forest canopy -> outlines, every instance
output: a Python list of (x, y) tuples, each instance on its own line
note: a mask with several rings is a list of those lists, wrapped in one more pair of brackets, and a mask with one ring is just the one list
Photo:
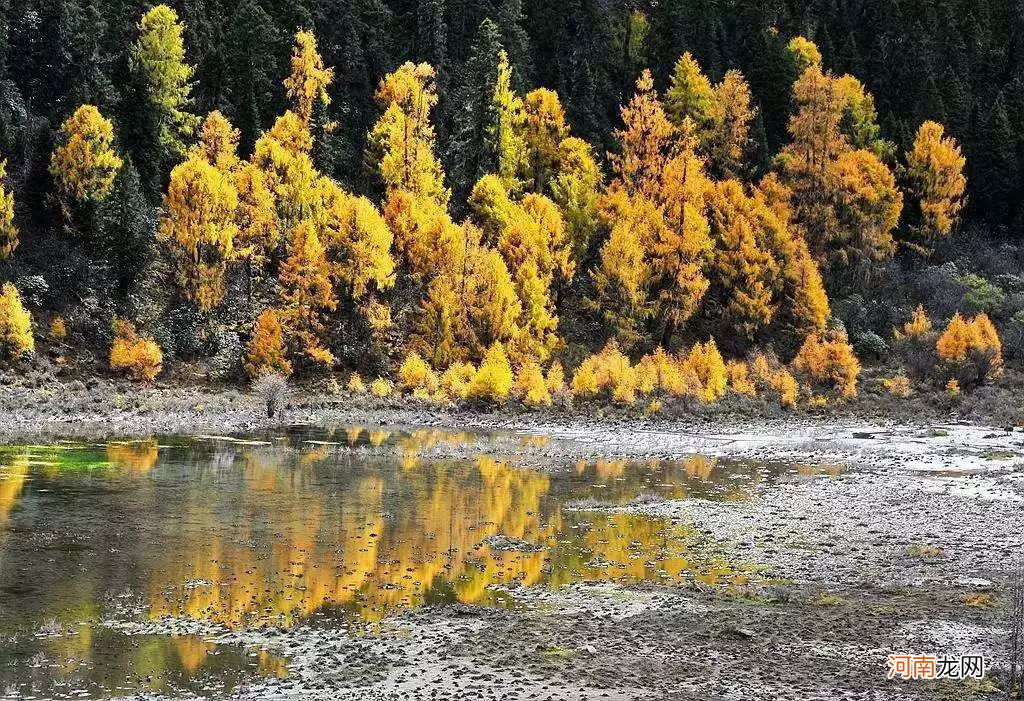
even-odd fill
[[(999, 336), (1024, 331), (1024, 307), (1015, 280), (990, 280), (962, 243), (1020, 254), (1024, 101), (1021, 16), (1008, 2), (849, 3), (820, 7), (747, 3), (452, 2), (383, 0), (142, 4), (93, 0), (0, 0), (0, 270), (21, 337), (30, 311), (39, 336), (47, 323), (104, 357), (116, 346), (121, 368), (136, 348), (148, 380), (171, 362), (214, 358), (230, 372), (308, 374), (341, 369), (400, 378), (409, 391), (463, 387), (467, 396), (528, 396), (538, 406), (563, 389), (562, 366), (583, 371), (579, 392), (623, 394), (663, 386), (714, 397), (728, 375), (741, 388), (761, 383), (787, 396), (786, 363), (804, 384), (842, 397), (854, 395), (861, 358), (887, 359), (908, 342), (891, 334), (931, 297), (930, 315), (975, 336), (962, 355), (933, 349), (944, 381), (980, 382), (993, 375)], [(964, 290), (947, 301), (928, 293), (929, 285)], [(988, 358), (982, 373), (964, 370), (973, 352)], [(971, 326), (955, 313), (982, 315)]]

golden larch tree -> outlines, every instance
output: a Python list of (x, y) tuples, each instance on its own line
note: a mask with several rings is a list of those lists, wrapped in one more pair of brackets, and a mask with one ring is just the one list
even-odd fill
[(222, 172), (208, 161), (201, 149), (195, 149), (187, 160), (172, 169), (169, 185), (163, 199), (163, 212), (159, 225), (158, 236), (172, 251), (177, 278), (186, 298), (197, 304), (204, 313), (210, 311), (220, 304), (224, 294), (224, 274), (234, 251), (234, 239), (237, 233), (236, 211), (238, 204), (238, 195), (231, 174)]
[(967, 181), (964, 173), (966, 161), (956, 140), (952, 137), (945, 136), (943, 126), (933, 121), (925, 121), (918, 130), (913, 147), (907, 155), (905, 174), (908, 193), (914, 206), (913, 217), (909, 223), (907, 243), (923, 253), (929, 254), (936, 241), (949, 235), (955, 227), (965, 204)]
[(435, 131), (430, 114), (437, 103), (435, 70), (428, 64), (406, 63), (382, 79), (375, 95), (376, 101), (385, 111), (368, 135), (366, 161), (387, 191), (402, 189), (419, 196), (429, 197), (443, 204), (447, 203), (450, 194), (445, 187), (442, 168), (435, 152)]
[(110, 193), (117, 175), (123, 165), (123, 161), (113, 149), (114, 132), (112, 122), (103, 116), (94, 105), (82, 105), (62, 125), (59, 137), (59, 145), (51, 157), (50, 170), (63, 197), (78, 202), (96, 202), (104, 200)]
[(292, 104), (293, 111), (308, 125), (312, 124), (315, 111), (330, 104), (328, 89), (334, 78), (333, 68), (326, 68), (318, 51), (316, 38), (311, 31), (300, 31), (295, 34), (290, 73), (284, 82), (287, 95)]

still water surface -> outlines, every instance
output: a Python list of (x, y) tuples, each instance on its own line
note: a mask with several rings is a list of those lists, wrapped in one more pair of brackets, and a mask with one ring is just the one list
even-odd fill
[[(0, 698), (97, 698), (143, 692), (223, 694), (249, 678), (287, 675), (287, 661), (262, 651), (212, 643), (207, 636), (130, 635), (123, 624), (171, 618), (230, 629), (342, 624), (371, 635), (375, 624), (408, 608), (447, 602), (515, 606), (522, 586), (557, 586), (582, 581), (730, 584), (747, 580), (750, 570), (723, 560), (710, 541), (685, 524), (623, 512), (580, 509), (593, 501), (622, 504), (650, 496), (731, 500), (748, 498), (777, 475), (769, 466), (718, 462), (698, 456), (678, 461), (585, 460), (573, 468), (545, 472), (517, 467), (514, 455), (504, 459), (486, 453), (487, 435), (347, 427), (334, 430), (305, 428), (251, 437), (184, 436), (90, 444), (73, 442), (0, 448)], [(424, 456), (440, 446), (465, 457), (435, 460)]]

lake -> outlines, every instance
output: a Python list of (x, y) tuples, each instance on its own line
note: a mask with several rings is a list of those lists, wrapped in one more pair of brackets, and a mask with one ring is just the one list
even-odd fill
[[(772, 482), (778, 471), (766, 465), (695, 457), (670, 461), (587, 460), (544, 470), (517, 466), (515, 454), (491, 454), (488, 434), (347, 426), (333, 429), (301, 428), (248, 436), (163, 436), (134, 441), (68, 442), (0, 448), (0, 691), (5, 698), (101, 698), (146, 693), (217, 696), (262, 678), (288, 676), (289, 660), (264, 649), (216, 642), (218, 630), (287, 629), (295, 625), (344, 626), (359, 635), (373, 636), (376, 627), (409, 609), (449, 604), (512, 607), (525, 605), (516, 594), (530, 587), (556, 588), (579, 582), (702, 584), (744, 583), (757, 573), (748, 565), (726, 561), (713, 540), (682, 522), (611, 509), (587, 511), (587, 503), (626, 504), (651, 499), (745, 500)], [(165, 620), (182, 621), (182, 635), (153, 635), (142, 623)], [(535, 446), (545, 438), (520, 437)]]

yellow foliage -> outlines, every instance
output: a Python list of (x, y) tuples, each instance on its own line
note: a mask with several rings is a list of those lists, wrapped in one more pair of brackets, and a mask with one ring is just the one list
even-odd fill
[(563, 140), (569, 136), (569, 130), (565, 115), (557, 93), (547, 88), (538, 88), (527, 94), (523, 101), (523, 112), (522, 135), (527, 154), (526, 188), (535, 192), (545, 192), (550, 180), (554, 177), (559, 159), (559, 148)]
[(102, 201), (110, 193), (115, 179), (123, 164), (123, 160), (117, 156), (112, 147), (114, 135), (111, 121), (103, 117), (94, 105), (82, 105), (61, 125), (60, 144), (51, 157), (50, 172), (54, 177), (62, 195), (80, 201)]
[(639, 378), (629, 359), (620, 351), (617, 342), (612, 339), (600, 352), (585, 359), (577, 370), (572, 383), (572, 391), (575, 396), (583, 398), (595, 396), (603, 392), (607, 393), (615, 403), (634, 404), (639, 386)]
[(545, 378), (545, 383), (550, 394), (554, 396), (562, 393), (566, 390), (564, 369), (561, 362), (556, 360), (549, 368)]
[(510, 395), (513, 383), (513, 376), (511, 367), (503, 346), (496, 341), (490, 347), (474, 376), (469, 389), (469, 397), (486, 401), (497, 402), (504, 402)]
[(771, 390), (778, 394), (781, 405), (787, 408), (796, 408), (799, 392), (799, 386), (792, 374), (773, 357), (769, 358), (766, 354), (758, 353), (750, 364), (750, 372), (756, 387), (760, 390)]
[(918, 205), (918, 220), (910, 227), (927, 252), (937, 239), (948, 236), (955, 226), (965, 203), (967, 180), (964, 174), (966, 162), (954, 137), (945, 137), (942, 125), (932, 121), (925, 121), (919, 129), (912, 149), (907, 155), (906, 172), (911, 194)]
[(18, 246), (18, 230), (14, 223), (14, 199), (13, 192), (8, 191), (4, 183), (7, 163), (6, 159), (0, 159), (0, 260), (7, 259)]
[(611, 157), (612, 166), (619, 184), (630, 194), (639, 193), (654, 201), (659, 200), (663, 178), (673, 147), (672, 139), (675, 130), (668, 118), (655, 90), (653, 76), (649, 70), (644, 70), (637, 81), (635, 93), (629, 104), (622, 108), (621, 115), (624, 127), (614, 133), (621, 146), (621, 152)]
[(953, 317), (936, 343), (936, 350), (940, 361), (953, 365), (964, 365), (969, 361), (974, 367), (978, 376), (975, 378), (964, 376), (963, 380), (980, 381), (997, 377), (1001, 374), (1003, 367), (1002, 346), (997, 330), (987, 315), (979, 314), (968, 322), (958, 313)]
[(538, 362), (531, 359), (521, 365), (516, 376), (515, 393), (527, 407), (551, 406), (552, 398), (545, 381), (544, 375)]
[(894, 329), (894, 337), (897, 341), (905, 339), (915, 340), (919, 340), (930, 334), (933, 330), (933, 324), (920, 303), (913, 313), (911, 320), (904, 324), (902, 331), (898, 329)]
[(450, 195), (445, 188), (442, 167), (434, 151), (435, 135), (430, 114), (437, 102), (435, 71), (429, 64), (423, 63), (417, 65), (407, 62), (381, 80), (375, 98), (385, 112), (368, 134), (367, 159), (388, 191), (399, 189), (446, 204)]
[(316, 107), (326, 107), (331, 103), (327, 89), (333, 81), (333, 70), (325, 67), (318, 51), (316, 39), (311, 31), (298, 31), (295, 36), (291, 62), (291, 73), (284, 81), (287, 95), (299, 117), (307, 124), (311, 124)]
[(238, 205), (238, 194), (231, 175), (223, 172), (209, 162), (201, 152), (196, 152), (172, 170), (168, 187), (163, 199), (164, 211), (157, 234), (169, 247), (174, 255), (178, 281), (187, 297), (198, 304), (201, 310), (210, 311), (220, 303), (224, 294), (224, 275), (227, 264), (233, 254), (234, 238), (237, 233), (236, 212)]
[(448, 396), (465, 400), (469, 395), (471, 385), (477, 369), (470, 363), (462, 362), (456, 362), (449, 366), (443, 374), (441, 378), (441, 388)]
[(255, 380), (269, 372), (276, 372), (286, 377), (292, 374), (292, 366), (285, 356), (285, 347), (281, 324), (277, 312), (271, 308), (261, 313), (255, 322), (243, 364), (246, 373), (250, 379)]
[(151, 382), (161, 371), (163, 358), (161, 349), (152, 338), (138, 334), (133, 324), (126, 320), (114, 320), (114, 338), (110, 353), (109, 362), (112, 370), (124, 372), (137, 381)]
[(848, 340), (845, 331), (829, 331), (822, 334), (814, 334), (808, 337), (793, 361), (793, 368), (799, 374), (805, 377), (812, 390), (817, 387), (834, 389), (842, 399), (851, 399), (857, 396), (857, 382), (861, 367)]
[(728, 378), (724, 361), (713, 338), (706, 342), (695, 344), (686, 359), (685, 364), (696, 374), (701, 386), (699, 397), (703, 402), (713, 402), (724, 394), (727, 386)]
[(413, 392), (420, 390), (429, 393), (435, 392), (439, 385), (437, 376), (434, 372), (418, 353), (412, 351), (407, 356), (400, 367), (398, 373), (400, 386), (404, 391)]
[(236, 169), (239, 163), (237, 150), (240, 134), (220, 111), (215, 110), (208, 115), (204, 121), (200, 133), (200, 141), (196, 148), (198, 152), (212, 165), (222, 172), (229, 173)]
[(757, 388), (747, 363), (740, 361), (728, 361), (726, 365), (726, 371), (728, 379), (728, 384), (736, 393), (746, 396), (753, 397), (757, 397)]
[(957, 379), (953, 378), (946, 383), (945, 388), (951, 395), (955, 397), (960, 395), (961, 391), (960, 385)]
[(377, 378), (370, 383), (370, 393), (375, 397), (382, 399), (390, 397), (394, 390), (394, 384), (390, 381), (384, 378)]
[(51, 320), (50, 331), (50, 337), (55, 341), (62, 342), (66, 340), (68, 334), (65, 319), (58, 315)]
[(17, 289), (10, 283), (3, 283), (0, 293), (0, 344), (5, 352), (15, 356), (20, 354), (33, 352), (35, 347), (31, 324), (31, 315), (24, 307)]
[(336, 308), (336, 303), (330, 278), (330, 270), (325, 251), (313, 223), (307, 220), (300, 223), (293, 233), (289, 245), (289, 256), (280, 267), (279, 279), (283, 304), (282, 320), (289, 332), (289, 336), (300, 342), (300, 350), (316, 362), (329, 365), (333, 362), (333, 357), (323, 346), (322, 336), (324, 331), (323, 314)]
[(350, 377), (347, 384), (347, 390), (353, 394), (365, 394), (367, 390), (365, 383), (358, 373), (353, 372)]
[(905, 398), (911, 396), (911, 384), (909, 378), (905, 375), (900, 374), (890, 378), (882, 378), (882, 385), (888, 393), (896, 397)]
[(355, 301), (363, 299), (373, 287), (384, 290), (394, 286), (395, 262), (391, 254), (393, 235), (384, 218), (368, 198), (351, 195), (327, 178), (321, 178), (318, 184), (321, 206), (317, 216), (321, 225), (320, 234), (330, 265), (330, 274), (336, 288)]
[(636, 367), (638, 389), (645, 394), (657, 392), (674, 396), (681, 396), (699, 393), (699, 381), (693, 373), (675, 358), (671, 356), (660, 347), (653, 353), (642, 357)]

